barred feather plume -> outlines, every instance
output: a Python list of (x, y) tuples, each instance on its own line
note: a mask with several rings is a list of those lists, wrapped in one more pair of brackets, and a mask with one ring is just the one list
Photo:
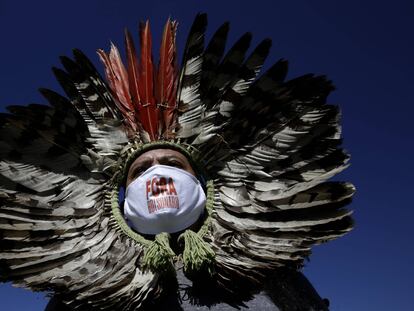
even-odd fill
[(175, 38), (177, 22), (168, 20), (164, 29), (158, 68), (153, 63), (149, 22), (141, 25), (140, 57), (139, 61), (130, 33), (126, 32), (127, 67), (123, 65), (118, 49), (112, 44), (109, 54), (99, 49), (109, 87), (103, 81), (89, 60), (78, 50), (74, 50), (74, 60), (63, 56), (62, 61), (65, 70), (55, 68), (54, 72), (69, 99), (43, 88), (42, 93), (51, 105), (10, 106), (9, 113), (0, 114), (0, 235), (3, 241), (0, 247), (0, 267), (3, 279), (36, 290), (53, 290), (64, 295), (66, 303), (75, 307), (88, 305), (104, 310), (134, 310), (161, 291), (158, 272), (141, 271), (142, 246), (120, 230), (107, 199), (110, 183), (119, 166), (118, 160), (132, 140), (142, 143), (161, 139), (189, 145), (198, 149), (208, 178), (214, 181), (214, 210), (206, 240), (215, 253), (217, 281), (230, 290), (237, 290), (237, 280), (260, 281), (267, 271), (280, 267), (300, 268), (311, 252), (312, 246), (340, 237), (352, 229), (351, 212), (344, 207), (350, 202), (355, 189), (351, 183), (328, 180), (348, 167), (349, 157), (341, 147), (340, 113), (338, 107), (326, 103), (328, 95), (334, 89), (332, 83), (324, 76), (306, 75), (286, 81), (288, 63), (282, 59), (259, 76), (271, 45), (270, 39), (263, 40), (248, 54), (252, 34), (246, 33), (224, 54), (228, 31), (228, 23), (221, 25), (205, 49), (204, 43), (207, 20), (206, 14), (199, 14), (192, 25), (184, 51), (181, 69), (177, 70)]
[[(231, 287), (227, 275), (237, 275), (257, 280), (266, 270), (284, 266), (297, 268), (303, 266), (303, 260), (311, 254), (311, 246), (339, 237), (352, 229), (351, 212), (344, 208), (355, 190), (351, 183), (329, 182), (328, 179), (345, 169), (349, 158), (341, 148), (339, 111), (337, 107), (326, 104), (326, 99), (333, 86), (325, 77), (309, 75), (286, 81), (287, 62), (282, 59), (261, 76), (257, 76), (268, 54), (271, 43), (268, 39), (261, 42), (249, 56), (245, 57), (251, 38), (250, 34), (243, 35), (233, 46), (226, 55), (222, 55), (227, 34), (227, 24), (222, 25), (214, 36), (208, 48), (203, 52), (204, 19), (198, 15), (188, 38), (194, 47), (185, 51), (181, 75), (184, 87), (179, 90), (179, 102), (181, 106), (179, 117), (180, 128), (177, 137), (198, 148), (206, 164), (206, 170), (215, 181), (216, 189), (216, 205), (209, 240), (215, 252), (221, 281)], [(187, 67), (193, 69), (189, 75)], [(215, 56), (213, 46), (217, 47)]]
[(10, 113), (0, 115), (0, 205), (0, 234), (1, 238), (0, 257), (1, 281), (10, 281), (19, 286), (65, 294), (65, 302), (75, 308), (88, 304), (104, 309), (111, 309), (118, 305), (122, 309), (126, 305), (131, 309), (139, 307), (146, 297), (157, 290), (157, 276), (149, 272), (143, 272), (135, 264), (142, 254), (142, 248), (131, 239), (122, 235), (110, 213), (105, 198), (109, 179), (112, 175), (121, 150), (128, 141), (127, 132), (121, 118), (122, 113), (97, 72), (81, 51), (74, 50), (74, 60), (62, 57), (62, 62), (66, 70), (53, 69), (70, 100), (50, 90), (43, 89), (42, 93), (49, 102), (51, 106), (33, 105), (26, 107), (9, 107)]

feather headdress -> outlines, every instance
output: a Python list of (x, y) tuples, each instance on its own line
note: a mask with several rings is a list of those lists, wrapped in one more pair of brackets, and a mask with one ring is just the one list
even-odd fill
[(182, 256), (185, 270), (190, 276), (206, 268), (214, 280), (230, 288), (229, 281), (237, 278), (258, 281), (267, 271), (280, 267), (299, 268), (310, 254), (312, 246), (337, 238), (352, 229), (351, 212), (343, 207), (350, 202), (354, 189), (351, 183), (327, 181), (346, 168), (349, 157), (342, 149), (338, 107), (325, 103), (333, 85), (323, 76), (306, 75), (286, 81), (287, 61), (281, 60), (259, 75), (270, 48), (271, 40), (264, 40), (248, 54), (252, 34), (246, 33), (224, 54), (229, 25), (225, 23), (215, 33), (206, 48), (204, 42), (207, 19), (205, 14), (198, 14), (191, 28), (184, 52), (182, 66), (178, 69), (175, 37), (178, 23), (168, 20), (164, 29), (158, 65), (153, 60), (150, 28), (148, 21), (140, 26), (140, 54), (138, 58), (131, 34), (126, 32), (126, 66), (121, 59), (118, 49), (112, 44), (109, 54), (99, 49), (99, 55), (104, 64), (108, 85), (102, 79), (90, 61), (78, 50), (74, 50), (74, 58), (61, 57), (64, 70), (55, 68), (54, 72), (69, 99), (49, 90), (41, 91), (50, 105), (9, 106), (9, 113), (0, 114), (0, 238), (0, 280), (36, 290), (51, 290), (64, 294), (65, 302), (73, 307), (87, 305), (104, 310), (134, 310), (146, 300), (162, 291), (163, 269), (158, 270), (153, 267), (171, 267), (174, 255), (166, 234), (160, 234), (153, 241), (147, 240), (129, 228), (123, 219), (118, 202), (118, 188), (130, 161), (144, 150), (161, 146), (178, 150), (202, 167), (208, 179), (208, 216), (199, 232), (186, 231), (182, 236), (185, 246)]

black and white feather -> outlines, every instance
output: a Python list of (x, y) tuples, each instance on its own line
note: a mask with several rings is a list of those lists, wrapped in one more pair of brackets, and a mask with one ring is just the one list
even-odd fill
[(10, 113), (0, 115), (0, 174), (1, 178), (0, 199), (1, 204), (0, 217), (0, 265), (2, 281), (12, 281), (15, 285), (30, 288), (34, 290), (53, 291), (58, 294), (64, 293), (65, 302), (74, 307), (89, 304), (101, 310), (132, 310), (137, 307), (153, 292), (157, 290), (157, 276), (150, 272), (142, 272), (139, 266), (139, 259), (142, 255), (142, 247), (119, 231), (106, 203), (107, 186), (120, 152), (128, 140), (111, 95), (95, 69), (80, 51), (74, 50), (75, 59), (61, 58), (66, 70), (53, 69), (69, 99), (49, 90), (41, 90), (51, 106), (33, 105), (26, 107), (9, 107)]
[[(223, 45), (226, 40), (228, 24), (224, 24), (216, 33), (203, 54), (192, 55), (190, 59), (203, 59), (201, 80), (196, 79), (186, 88), (194, 92), (178, 99), (182, 106), (180, 120), (182, 131), (178, 131), (178, 138), (198, 148), (204, 157), (208, 177), (215, 181), (216, 197), (212, 228), (208, 239), (216, 253), (217, 269), (223, 280), (230, 274), (259, 280), (258, 275), (276, 267), (300, 268), (311, 252), (311, 247), (341, 236), (351, 230), (353, 225), (350, 211), (344, 208), (350, 201), (355, 189), (351, 183), (327, 181), (347, 167), (349, 158), (341, 148), (340, 113), (338, 107), (326, 104), (326, 99), (333, 87), (330, 81), (323, 76), (306, 75), (286, 82), (287, 62), (281, 59), (266, 72), (258, 77), (259, 72), (269, 52), (271, 40), (264, 40), (247, 56), (251, 35), (247, 33), (242, 36), (223, 57)], [(198, 98), (197, 105), (187, 102), (186, 98)], [(203, 43), (200, 39), (196, 50), (200, 51)]]
[[(216, 254), (216, 270), (220, 282), (229, 286), (228, 281), (235, 278), (257, 280), (269, 270), (281, 267), (300, 268), (311, 252), (311, 247), (343, 235), (352, 229), (351, 212), (344, 208), (350, 201), (355, 189), (351, 183), (328, 181), (348, 166), (349, 156), (341, 149), (340, 113), (338, 107), (325, 103), (333, 84), (323, 76), (306, 75), (287, 82), (287, 61), (280, 60), (263, 74), (259, 74), (269, 52), (271, 41), (266, 39), (249, 53), (251, 34), (246, 33), (224, 54), (229, 27), (226, 22), (213, 36), (208, 47), (204, 47), (207, 19), (205, 14), (199, 14), (191, 28), (184, 53), (177, 91), (178, 112), (176, 142), (189, 144), (200, 151), (207, 176), (215, 182), (215, 199), (211, 227), (206, 239)], [(158, 274), (140, 269), (143, 247), (119, 230), (106, 200), (110, 180), (117, 168), (117, 161), (129, 138), (114, 97), (89, 60), (80, 51), (74, 50), (74, 59), (62, 57), (63, 70), (54, 68), (54, 72), (69, 99), (49, 90), (41, 90), (49, 105), (10, 106), (9, 113), (0, 114), (0, 272), (1, 280), (32, 289), (64, 293), (65, 302), (74, 307), (89, 305), (101, 310), (134, 310), (159, 292)]]

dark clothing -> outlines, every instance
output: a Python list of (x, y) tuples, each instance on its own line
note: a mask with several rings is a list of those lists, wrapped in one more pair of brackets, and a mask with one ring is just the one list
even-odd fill
[[(177, 272), (178, 291), (172, 291), (145, 306), (144, 310), (151, 310), (185, 311), (189, 310), (208, 311), (260, 310), (261, 311), (303, 311), (311, 310), (313, 311), (328, 310), (328, 302), (325, 298), (323, 301), (303, 274), (299, 272), (284, 269), (276, 272), (265, 282), (262, 288), (258, 290), (249, 298), (220, 293), (211, 288), (207, 285), (194, 290), (192, 282), (185, 277), (180, 268)], [(70, 308), (60, 303), (58, 298), (54, 297), (49, 303), (45, 311), (70, 311)]]

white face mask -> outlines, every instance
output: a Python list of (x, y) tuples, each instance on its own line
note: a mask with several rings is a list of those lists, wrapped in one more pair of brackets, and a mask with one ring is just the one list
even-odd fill
[(157, 234), (163, 232), (172, 233), (184, 230), (190, 226), (198, 220), (204, 209), (206, 201), (206, 196), (199, 181), (191, 174), (181, 169), (169, 166), (161, 165), (154, 165), (147, 170), (127, 187), (125, 197), (124, 212), (132, 227), (138, 232), (145, 234)]

